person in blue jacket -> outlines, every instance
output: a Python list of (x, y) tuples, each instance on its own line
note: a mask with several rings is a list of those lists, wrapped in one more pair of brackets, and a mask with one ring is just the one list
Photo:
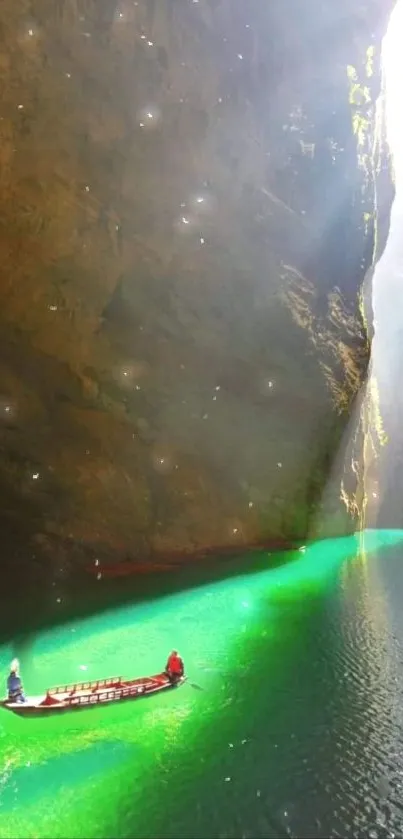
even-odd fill
[(18, 659), (14, 659), (11, 664), (10, 669), (10, 673), (7, 680), (8, 701), (13, 702), (25, 702), (25, 697), (23, 692), (23, 688), (21, 678), (19, 674), (19, 664)]

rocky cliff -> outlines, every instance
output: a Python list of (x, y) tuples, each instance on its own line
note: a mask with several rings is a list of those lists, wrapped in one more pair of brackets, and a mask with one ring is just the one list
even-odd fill
[[(12, 566), (48, 557), (51, 568), (102, 556), (112, 563), (127, 555), (143, 561), (207, 549), (303, 537), (320, 515), (323, 492), (368, 361), (368, 345), (359, 305), (359, 290), (373, 255), (374, 208), (371, 153), (375, 102), (379, 87), (379, 51), (388, 9), (378, 0), (339, 0), (338, 4), (301, 0), (274, 2), (230, 0), (3, 0), (0, 10), (1, 52), (0, 160), (2, 185), (0, 290), (1, 446), (2, 525)], [(337, 481), (326, 505), (330, 528), (348, 527)], [(354, 478), (345, 491), (354, 497)]]

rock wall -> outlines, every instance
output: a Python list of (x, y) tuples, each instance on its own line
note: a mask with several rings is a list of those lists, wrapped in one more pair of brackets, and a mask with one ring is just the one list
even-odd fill
[[(373, 192), (356, 145), (368, 141), (379, 79), (378, 57), (387, 11), (381, 1), (341, 0), (336, 4), (302, 0), (264, 3), (259, 0), (37, 0), (3, 1), (0, 9), (1, 53), (0, 159), (2, 184), (0, 289), (1, 449), (2, 522), (12, 564), (34, 543), (31, 556), (57, 558), (61, 569), (92, 551), (114, 559), (166, 557), (174, 554), (304, 537), (320, 514), (324, 488), (354, 400), (365, 375), (369, 350), (359, 306), (359, 290), (373, 253)], [(337, 481), (327, 500), (327, 520), (332, 529), (348, 527)], [(349, 67), (367, 75), (358, 94)], [(368, 122), (353, 122), (357, 108)]]

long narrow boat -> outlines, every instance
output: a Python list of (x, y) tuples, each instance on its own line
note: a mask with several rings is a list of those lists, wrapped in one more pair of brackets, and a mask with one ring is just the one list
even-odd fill
[(172, 683), (164, 672), (156, 675), (132, 680), (124, 680), (119, 677), (60, 686), (49, 689), (45, 694), (34, 697), (29, 697), (23, 702), (4, 700), (0, 706), (22, 716), (36, 716), (62, 712), (69, 710), (77, 710), (92, 707), (96, 705), (114, 703), (120, 701), (138, 699), (153, 695), (182, 685), (185, 681), (185, 676)]

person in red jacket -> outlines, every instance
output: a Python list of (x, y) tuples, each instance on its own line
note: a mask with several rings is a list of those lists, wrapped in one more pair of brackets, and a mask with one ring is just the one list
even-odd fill
[(184, 664), (182, 659), (177, 650), (173, 650), (170, 654), (167, 662), (165, 671), (171, 682), (177, 681), (184, 676)]

